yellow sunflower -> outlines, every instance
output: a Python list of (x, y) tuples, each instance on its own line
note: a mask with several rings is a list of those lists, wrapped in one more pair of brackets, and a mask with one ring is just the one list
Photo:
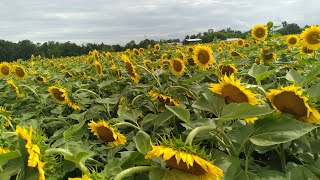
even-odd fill
[(84, 174), (81, 178), (68, 178), (68, 180), (91, 180), (88, 175)]
[(245, 47), (247, 48), (251, 46), (250, 45), (249, 43), (245, 43), (244, 46)]
[(270, 101), (275, 109), (281, 113), (285, 113), (292, 114), (296, 119), (304, 121), (308, 123), (313, 123), (320, 124), (320, 115), (318, 111), (314, 108), (311, 107), (307, 102), (308, 98), (306, 96), (302, 95), (303, 92), (300, 87), (299, 87), (292, 85), (293, 86), (282, 87), (280, 90), (276, 89), (271, 89), (266, 95), (266, 96)]
[(236, 42), (237, 45), (240, 46), (244, 45), (245, 41), (243, 39), (239, 38)]
[(209, 66), (216, 62), (215, 61), (213, 57), (213, 54), (212, 49), (204, 45), (197, 45), (194, 49), (193, 59), (198, 66), (199, 68), (204, 70), (209, 68)]
[(48, 91), (51, 95), (53, 99), (55, 99), (58, 103), (62, 104), (66, 104), (70, 102), (70, 100), (68, 96), (67, 90), (63, 88), (60, 88), (56, 86), (50, 86), (48, 89)]
[(23, 66), (15, 65), (13, 66), (14, 70), (15, 73), (17, 78), (21, 80), (24, 80), (27, 76), (27, 74), (24, 67)]
[(107, 123), (105, 121), (101, 120), (97, 123), (92, 120), (91, 121), (88, 125), (91, 130), (91, 132), (95, 135), (100, 139), (114, 147), (115, 146), (117, 146), (122, 145), (126, 143), (126, 138), (124, 135), (117, 131), (111, 126)]
[(188, 150), (183, 150), (181, 149), (168, 146), (162, 146), (152, 145), (152, 150), (148, 152), (145, 158), (150, 159), (155, 158), (153, 157), (158, 157), (164, 160), (165, 161), (167, 166), (173, 169), (177, 169), (183, 171), (193, 174), (199, 177), (200, 180), (220, 180), (224, 175), (223, 171), (218, 167), (214, 165), (209, 161), (208, 161), (197, 154)]
[(216, 69), (215, 74), (216, 72), (216, 75), (220, 77), (221, 76), (230, 76), (232, 74), (237, 72), (238, 71), (234, 64), (225, 64), (227, 65), (220, 63)]
[(21, 93), (20, 92), (19, 88), (18, 87), (12, 79), (8, 79), (10, 80), (7, 80), (7, 84), (11, 86), (12, 89), (16, 94), (19, 98), (21, 98), (25, 96), (25, 94)]
[(176, 106), (179, 106), (180, 105), (178, 100), (176, 100), (172, 97), (168, 95), (156, 92), (155, 90), (150, 90), (148, 93), (148, 94), (151, 98), (153, 100), (158, 100), (166, 104), (168, 104), (172, 103)]
[(318, 50), (316, 49), (320, 48), (320, 26), (312, 25), (311, 27), (307, 28), (301, 33), (300, 37), (302, 41), (302, 44), (308, 48), (312, 50)]
[(10, 152), (8, 149), (1, 147), (0, 148), (0, 154), (4, 154)]
[(135, 56), (139, 56), (140, 54), (139, 50), (135, 48), (133, 49), (133, 53)]
[(187, 59), (188, 64), (191, 66), (195, 66), (196, 64), (193, 58), (194, 57), (191, 57)]
[(234, 50), (231, 50), (230, 52), (230, 56), (233, 57), (238, 57), (242, 55), (238, 52)]
[(266, 26), (259, 24), (258, 24), (254, 26), (251, 32), (253, 38), (257, 40), (265, 40), (267, 38), (268, 34), (268, 30)]
[(139, 48), (139, 52), (141, 56), (142, 55), (144, 54), (144, 48)]
[(0, 106), (0, 115), (4, 117), (4, 119), (6, 122), (4, 124), (5, 128), (6, 127), (10, 125), (10, 121), (12, 120), (12, 116), (10, 115), (12, 115), (12, 111), (9, 111), (5, 108), (7, 107)]
[(103, 76), (103, 72), (101, 63), (99, 61), (95, 61), (95, 66), (98, 73), (101, 78)]
[(135, 66), (133, 64), (132, 65), (130, 61), (126, 61), (128, 62), (125, 62), (125, 66), (126, 70), (132, 81), (134, 81), (135, 85), (136, 84), (139, 82), (139, 78), (140, 78), (138, 74), (137, 74), (135, 70)]
[(160, 46), (161, 45), (157, 44), (155, 45), (154, 46), (154, 51), (157, 51), (155, 52), (160, 51)]
[(143, 60), (144, 66), (145, 67), (150, 71), (153, 72), (154, 71), (154, 67), (152, 67), (148, 64), (152, 63), (151, 60)]
[(314, 52), (314, 50), (310, 49), (309, 48), (305, 46), (301, 46), (300, 48), (300, 52), (306, 54), (310, 54)]
[(223, 50), (220, 46), (217, 51), (218, 53), (222, 53), (223, 51)]
[(1, 62), (3, 63), (0, 63), (0, 77), (9, 77), (10, 75), (10, 71), (11, 67), (9, 63), (5, 62)]
[(209, 84), (210, 87), (212, 87), (208, 89), (218, 94), (222, 95), (225, 99), (226, 104), (233, 103), (241, 103), (246, 102), (253, 105), (260, 104), (259, 100), (255, 98), (256, 94), (252, 93), (251, 91), (246, 89), (245, 87), (240, 85), (241, 81), (240, 79), (236, 80), (235, 79), (234, 74), (231, 74), (230, 77), (226, 76), (222, 77), (220, 83), (218, 84)]
[(270, 62), (276, 60), (277, 56), (275, 53), (270, 53), (266, 54), (261, 54), (260, 56), (262, 60), (263, 58), (263, 61)]
[(170, 62), (171, 69), (172, 73), (176, 75), (176, 76), (180, 76), (184, 73), (185, 69), (185, 65), (183, 61), (182, 60), (178, 58), (173, 58), (175, 59), (171, 59)]
[(298, 44), (299, 40), (298, 36), (296, 35), (288, 35), (286, 38), (286, 42), (288, 46), (292, 47)]

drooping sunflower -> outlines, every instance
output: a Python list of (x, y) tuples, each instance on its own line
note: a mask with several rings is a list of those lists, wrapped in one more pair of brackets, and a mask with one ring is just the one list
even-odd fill
[(306, 54), (310, 54), (314, 52), (314, 50), (310, 49), (309, 48), (305, 46), (301, 46), (300, 48), (300, 52)]
[(222, 77), (219, 84), (209, 84), (210, 88), (208, 89), (218, 94), (222, 95), (225, 99), (226, 104), (233, 103), (241, 103), (246, 102), (253, 105), (260, 104), (259, 100), (255, 97), (256, 95), (249, 90), (244, 87), (246, 86), (241, 86), (241, 79), (235, 80), (234, 74), (231, 74), (229, 77), (225, 75), (226, 76)]
[(292, 47), (298, 44), (299, 40), (298, 36), (296, 35), (288, 35), (286, 38), (286, 42), (288, 46)]
[(97, 71), (99, 75), (99, 77), (102, 77), (103, 76), (103, 72), (101, 62), (97, 61), (95, 61), (95, 66)]
[(173, 58), (175, 59), (171, 59), (170, 62), (171, 69), (172, 73), (176, 75), (176, 76), (180, 76), (184, 73), (185, 69), (185, 65), (183, 61), (182, 60), (178, 58)]
[(70, 100), (68, 96), (67, 90), (63, 88), (60, 88), (56, 86), (50, 86), (48, 89), (48, 91), (51, 95), (53, 99), (55, 99), (58, 103), (62, 104), (66, 104), (70, 102)]
[(209, 68), (209, 66), (216, 62), (215, 61), (213, 57), (213, 53), (211, 48), (204, 45), (197, 45), (194, 49), (193, 58), (195, 62), (198, 66), (199, 68), (204, 70)]
[(131, 80), (134, 81), (135, 85), (136, 84), (139, 82), (139, 78), (140, 78), (138, 74), (136, 73), (135, 68), (136, 68), (130, 61), (129, 59), (129, 61), (125, 61), (125, 67), (127, 72), (130, 77)]
[(307, 103), (308, 98), (304, 95), (302, 95), (303, 92), (301, 88), (293, 85), (289, 86), (283, 87), (279, 90), (280, 89), (271, 89), (266, 95), (266, 96), (270, 101), (275, 109), (278, 111), (282, 113), (286, 113), (291, 114), (297, 119), (305, 122), (310, 123), (320, 124), (320, 115), (318, 111)]
[(7, 84), (11, 86), (11, 88), (16, 94), (19, 98), (21, 98), (25, 96), (25, 94), (20, 92), (19, 88), (18, 87), (12, 79), (8, 79), (10, 80), (7, 80)]
[(3, 63), (0, 63), (0, 77), (9, 77), (10, 75), (10, 71), (11, 67), (9, 63), (5, 62), (1, 62)]
[(179, 101), (174, 99), (173, 97), (162, 93), (158, 93), (158, 92), (154, 90), (150, 90), (148, 93), (148, 94), (151, 98), (153, 100), (158, 100), (164, 103), (164, 104), (168, 104), (172, 103), (176, 106), (180, 106)]
[(152, 63), (151, 60), (143, 60), (144, 66), (145, 67), (150, 71), (153, 72), (154, 71), (154, 67), (153, 67), (148, 64)]
[(15, 74), (18, 79), (23, 80), (27, 77), (27, 72), (26, 72), (24, 67), (19, 65), (15, 65), (13, 66)]
[(307, 28), (301, 33), (300, 37), (302, 41), (302, 44), (308, 48), (312, 50), (316, 50), (320, 48), (320, 26), (312, 25), (311, 27)]
[(225, 64), (219, 63), (218, 67), (217, 67), (215, 72), (219, 77), (223, 76), (227, 75), (225, 76), (230, 76), (232, 74), (237, 72), (238, 71), (234, 64)]
[(181, 141), (176, 143), (171, 141), (167, 143), (162, 142), (161, 145), (152, 145), (152, 150), (148, 152), (145, 158), (150, 159), (158, 157), (164, 160), (166, 164), (169, 168), (174, 169), (180, 170), (194, 175), (199, 177), (200, 180), (220, 180), (224, 175), (223, 171), (218, 167), (211, 163), (208, 159), (210, 159), (203, 150), (196, 146), (186, 145)]
[(110, 125), (104, 121), (102, 120), (101, 120), (97, 123), (92, 120), (91, 120), (89, 124), (88, 123), (89, 128), (94, 135), (95, 135), (100, 139), (114, 147), (115, 146), (117, 146), (122, 145), (126, 143), (126, 137), (122, 134), (116, 130)]
[(265, 26), (261, 24), (256, 24), (258, 25), (255, 25), (251, 31), (252, 37), (257, 40), (265, 40), (267, 38), (268, 34), (268, 28)]

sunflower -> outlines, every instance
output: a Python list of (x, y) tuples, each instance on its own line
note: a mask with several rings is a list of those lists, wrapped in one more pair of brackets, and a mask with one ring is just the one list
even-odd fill
[(230, 76), (232, 74), (237, 72), (238, 71), (236, 67), (235, 68), (234, 64), (229, 64), (223, 65), (225, 64), (220, 63), (216, 69), (216, 75), (220, 76), (218, 77), (223, 76)]
[(99, 61), (95, 61), (95, 66), (98, 73), (101, 78), (103, 75), (102, 66), (100, 62)]
[(245, 48), (249, 48), (250, 46), (250, 44), (249, 43), (245, 43), (244, 46)]
[(42, 76), (37, 76), (36, 79), (39, 83), (43, 83), (46, 82), (47, 78), (46, 80), (46, 77)]
[(320, 124), (320, 115), (318, 111), (314, 108), (311, 107), (307, 102), (308, 98), (306, 96), (302, 95), (303, 92), (300, 87), (299, 87), (292, 85), (293, 86), (282, 87), (280, 90), (276, 89), (271, 89), (266, 95), (266, 96), (270, 101), (275, 109), (281, 113), (285, 113), (292, 114), (296, 119), (304, 121), (308, 123), (313, 123)]
[(73, 76), (73, 74), (68, 71), (65, 71), (65, 77), (70, 78), (74, 77)]
[(246, 89), (245, 87), (240, 85), (240, 79), (236, 80), (235, 79), (234, 74), (231, 74), (229, 78), (226, 74), (225, 76), (221, 78), (221, 80), (219, 84), (210, 84), (208, 85), (212, 87), (208, 89), (211, 90), (211, 91), (221, 95), (225, 98), (225, 101), (227, 104), (232, 103), (241, 103), (246, 102), (254, 105), (259, 104), (259, 100), (255, 98), (256, 94), (252, 93), (251, 91)]
[(286, 42), (288, 46), (292, 47), (298, 44), (299, 40), (298, 36), (296, 35), (288, 35), (286, 38)]
[(142, 55), (144, 54), (144, 48), (139, 48), (139, 52), (141, 56)]
[(222, 53), (223, 51), (223, 50), (220, 46), (217, 51), (218, 53)]
[(68, 180), (91, 180), (88, 175), (84, 174), (84, 176), (83, 174), (81, 178), (68, 178)]
[(166, 104), (168, 104), (172, 103), (176, 106), (179, 106), (180, 105), (178, 100), (176, 100), (172, 97), (168, 95), (156, 92), (155, 90), (150, 90), (148, 93), (148, 94), (151, 98), (153, 100), (158, 100)]
[(240, 46), (244, 45), (245, 41), (243, 39), (239, 38), (236, 42), (237, 45)]
[(139, 56), (140, 54), (139, 50), (135, 48), (133, 49), (133, 53), (135, 56)]
[(10, 71), (11, 67), (9, 63), (5, 62), (1, 62), (3, 63), (0, 63), (0, 77), (9, 77), (10, 75)]
[(51, 95), (53, 99), (55, 99), (58, 103), (62, 104), (66, 104), (70, 102), (70, 100), (68, 96), (67, 90), (63, 88), (60, 88), (56, 86), (50, 86), (48, 89), (48, 91)]
[(145, 67), (150, 71), (153, 72), (154, 71), (154, 67), (152, 67), (148, 64), (152, 63), (151, 60), (143, 60), (144, 66)]
[(97, 123), (92, 120), (91, 121), (88, 125), (91, 130), (92, 133), (105, 142), (109, 144), (114, 147), (115, 146), (117, 146), (122, 145), (126, 143), (126, 138), (124, 135), (117, 131), (107, 123), (105, 121), (101, 120)]
[(312, 50), (318, 50), (316, 49), (320, 48), (320, 26), (312, 25), (311, 27), (307, 28), (301, 33), (300, 37), (302, 41), (302, 44), (308, 48)]
[(161, 45), (157, 44), (155, 45), (154, 46), (154, 50), (155, 52), (160, 51), (160, 46)]
[(310, 49), (306, 46), (301, 46), (300, 48), (300, 52), (306, 54), (310, 54), (314, 52), (314, 50)]
[(157, 157), (163, 159), (169, 168), (184, 171), (191, 174), (198, 176), (200, 180), (220, 180), (224, 175), (223, 171), (218, 167), (212, 164), (208, 159), (209, 159), (205, 154), (203, 150), (199, 150), (199, 147), (189, 145), (185, 145), (181, 140), (178, 142), (169, 142), (172, 144), (166, 143), (161, 143), (164, 145), (152, 145), (152, 150), (148, 152), (145, 158), (150, 159)]
[(20, 92), (19, 88), (18, 87), (12, 79), (8, 80), (7, 79), (7, 84), (11, 86), (12, 90), (16, 93), (19, 98), (21, 98), (25, 96), (25, 94), (21, 93)]
[(167, 60), (165, 59), (169, 56), (168, 55), (167, 53), (163, 53), (161, 56), (161, 60), (164, 60), (162, 61)]
[(191, 66), (195, 66), (196, 64), (193, 58), (191, 57), (187, 59), (188, 64)]
[(273, 22), (271, 21), (270, 20), (267, 24), (267, 27), (270, 28), (273, 26)]
[(7, 107), (0, 106), (0, 115), (4, 117), (4, 119), (6, 122), (4, 124), (5, 128), (6, 127), (10, 125), (10, 121), (12, 120), (12, 116), (10, 115), (12, 115), (12, 111), (9, 111), (5, 108)]
[(130, 63), (132, 62), (128, 61), (126, 63), (125, 61), (125, 66), (126, 70), (132, 81), (137, 84), (139, 82), (139, 78), (140, 78), (138, 74), (137, 74), (135, 70), (135, 66)]
[(242, 55), (238, 52), (234, 50), (231, 50), (230, 52), (230, 56), (233, 57), (238, 57)]
[(171, 69), (172, 73), (176, 75), (176, 76), (180, 76), (184, 73), (185, 69), (185, 65), (183, 61), (182, 60), (178, 58), (173, 58), (175, 59), (171, 59), (170, 62)]
[(189, 53), (193, 53), (193, 49), (194, 51), (193, 47), (188, 47), (187, 49)]
[(10, 152), (8, 149), (1, 147), (0, 148), (0, 154), (4, 154)]
[(23, 66), (15, 65), (13, 66), (14, 70), (15, 73), (17, 78), (21, 80), (24, 80), (27, 76), (27, 74)]
[(213, 57), (213, 54), (212, 49), (206, 46), (202, 45), (197, 45), (194, 49), (194, 51), (193, 58), (195, 62), (199, 67), (200, 68), (204, 70), (209, 68), (209, 66), (213, 64), (215, 61)]
[(263, 54), (260, 56), (264, 61), (269, 62), (276, 60), (277, 56), (275, 53), (270, 53), (266, 54)]
[(265, 40), (267, 38), (268, 34), (268, 30), (266, 26), (259, 24), (258, 24), (254, 26), (251, 32), (252, 33), (252, 37), (257, 40)]

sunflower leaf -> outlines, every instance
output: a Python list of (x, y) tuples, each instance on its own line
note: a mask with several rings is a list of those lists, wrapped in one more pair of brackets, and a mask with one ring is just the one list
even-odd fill
[(256, 79), (257, 82), (262, 80), (263, 79), (267, 77), (271, 74), (274, 73), (269, 71), (268, 72), (268, 67), (263, 65), (257, 65), (255, 63), (249, 71), (248, 74)]
[(320, 74), (320, 65), (319, 65), (315, 67), (305, 76), (305, 81), (308, 85), (311, 81), (313, 81), (315, 77)]
[(205, 91), (207, 92), (203, 93), (203, 96), (199, 97), (196, 102), (193, 103), (192, 106), (193, 107), (197, 109), (198, 109), (211, 112), (216, 116), (218, 117), (220, 113), (222, 108), (225, 104), (225, 102), (224, 98), (221, 97), (223, 96), (216, 96), (210, 91)]
[(145, 155), (150, 151), (151, 151), (152, 148), (151, 143), (151, 139), (149, 135), (147, 133), (143, 131), (139, 131), (136, 135), (137, 136), (133, 137), (133, 140), (136, 145), (137, 150), (142, 154)]
[(253, 136), (250, 137), (250, 141), (254, 144), (260, 146), (269, 146), (284, 143), (289, 142), (295, 139), (297, 139), (316, 128), (318, 126), (314, 126), (297, 120), (283, 115), (273, 115), (269, 116), (259, 120), (254, 124), (256, 131)]
[(186, 109), (174, 106), (166, 106), (168, 105), (164, 106), (173, 113), (181, 120), (186, 123), (189, 123), (190, 121), (190, 112), (187, 110)]
[(238, 104), (236, 103), (232, 103), (227, 105), (222, 109), (222, 111), (220, 119), (225, 120), (230, 120), (239, 119), (250, 118), (265, 115), (273, 112), (275, 111), (264, 107), (260, 107), (255, 105), (253, 105), (246, 103), (242, 103)]
[(69, 138), (74, 134), (81, 130), (81, 129), (85, 123), (87, 121), (80, 121), (80, 123), (78, 124), (73, 125), (70, 127), (63, 133), (64, 139), (68, 139)]
[(299, 84), (300, 86), (304, 80), (303, 76), (300, 76), (302, 75), (298, 72), (293, 70), (290, 70), (286, 75), (286, 79), (289, 81), (295, 82)]
[(12, 159), (13, 159), (17, 158), (21, 156), (20, 152), (17, 150), (16, 151), (12, 151), (7, 153), (0, 154), (0, 162), (5, 161)]

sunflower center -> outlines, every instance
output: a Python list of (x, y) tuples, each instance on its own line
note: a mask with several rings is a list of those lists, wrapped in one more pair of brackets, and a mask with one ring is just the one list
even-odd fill
[(219, 67), (219, 69), (222, 75), (225, 75), (230, 76), (233, 72), (234, 74), (234, 69), (231, 67), (227, 65), (225, 66)]
[(243, 41), (241, 40), (239, 40), (238, 42), (238, 46), (239, 44), (240, 46), (243, 45)]
[(303, 47), (302, 52), (303, 50), (303, 53), (309, 54), (313, 52), (314, 51), (306, 47)]
[(132, 63), (127, 62), (126, 61), (125, 66), (127, 72), (131, 77), (135, 77), (134, 69), (133, 68), (131, 64)]
[(22, 77), (26, 76), (25, 75), (25, 73), (23, 69), (24, 68), (19, 67), (16, 67), (15, 71), (17, 75), (17, 76)]
[(107, 143), (110, 142), (114, 142), (115, 140), (114, 136), (113, 138), (113, 133), (109, 128), (105, 127), (101, 126), (103, 127), (97, 127), (96, 130), (97, 133), (99, 138)]
[(303, 117), (307, 115), (307, 108), (302, 98), (301, 98), (293, 92), (282, 92), (274, 97), (273, 103), (276, 108), (280, 111), (284, 113), (287, 113), (291, 114), (295, 116), (295, 118), (299, 118)]
[(231, 54), (231, 56), (238, 56), (241, 55), (237, 52), (236, 51), (232, 51)]
[(172, 168), (185, 171), (196, 175), (204, 175), (206, 172), (199, 164), (194, 161), (193, 166), (189, 165), (189, 169), (186, 163), (181, 160), (179, 163), (180, 164), (177, 164), (177, 160), (176, 160), (175, 156), (174, 156), (169, 159), (170, 160), (165, 161), (168, 167)]
[(60, 91), (60, 90), (56, 88), (57, 89), (52, 89), (52, 92), (55, 98), (60, 101), (65, 101), (64, 93)]
[(175, 71), (180, 72), (182, 69), (183, 68), (181, 62), (180, 62), (176, 60), (174, 60), (173, 63), (173, 67)]
[(222, 92), (222, 96), (226, 97), (225, 98), (226, 104), (233, 103), (239, 103), (248, 102), (248, 98), (247, 98), (246, 94), (243, 93), (239, 88), (232, 85), (227, 85), (223, 87)]
[(1, 69), (1, 73), (4, 75), (9, 75), (10, 69), (8, 66), (3, 66)]
[(198, 58), (202, 65), (203, 64), (207, 64), (209, 62), (210, 56), (208, 52), (204, 50), (200, 50), (198, 56)]
[(307, 40), (309, 44), (316, 44), (320, 43), (320, 34), (316, 32), (314, 32), (309, 34), (308, 33)]
[(192, 58), (190, 58), (187, 60), (190, 66), (192, 66), (196, 65), (194, 59)]
[(255, 32), (255, 35), (259, 38), (260, 38), (264, 37), (266, 33), (265, 31), (266, 30), (262, 28), (258, 28)]
[(271, 54), (264, 55), (264, 59), (267, 61), (272, 60), (274, 56), (273, 53), (269, 53)]
[(43, 82), (44, 80), (44, 78), (39, 76), (38, 75), (37, 79), (39, 82)]
[(295, 38), (290, 38), (289, 40), (289, 44), (293, 45), (297, 43), (297, 39)]

